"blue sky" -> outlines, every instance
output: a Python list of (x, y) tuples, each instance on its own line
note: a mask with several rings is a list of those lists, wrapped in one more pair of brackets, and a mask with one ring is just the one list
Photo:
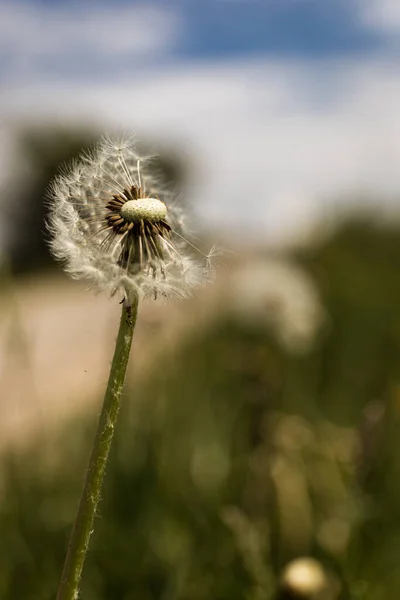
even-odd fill
[(255, 54), (306, 57), (310, 58), (347, 53), (372, 51), (385, 43), (384, 37), (375, 34), (361, 26), (357, 19), (355, 4), (348, 0), (278, 0), (262, 1), (197, 0), (180, 4), (189, 32), (180, 50), (181, 56), (202, 57), (218, 57), (251, 53)]
[[(293, 55), (311, 57), (333, 55), (340, 53), (369, 52), (384, 47), (386, 40), (385, 36), (362, 26), (359, 20), (357, 3), (351, 0), (174, 0), (169, 3), (159, 2), (158, 6), (164, 10), (166, 6), (180, 15), (185, 24), (185, 36), (177, 50), (177, 55), (183, 57), (218, 57), (250, 53)], [(27, 0), (26, 4), (50, 8), (66, 6), (70, 11), (79, 10), (79, 3), (52, 0), (32, 1)], [(123, 2), (110, 2), (97, 3), (98, 7), (144, 6), (144, 2), (127, 1)], [(92, 3), (92, 11), (97, 4)], [(116, 30), (112, 35), (119, 35)]]
[[(308, 60), (322, 60), (335, 57), (350, 57), (384, 52), (393, 41), (393, 36), (388, 34), (388, 28), (375, 27), (362, 18), (364, 11), (359, 9), (363, 1), (365, 6), (376, 4), (378, 0), (172, 0), (168, 2), (95, 2), (85, 3), (42, 0), (3, 0), (0, 4), (3, 26), (0, 22), (0, 53), (2, 80), (12, 78), (17, 74), (18, 64), (22, 62), (49, 76), (60, 74), (64, 77), (72, 73), (97, 76), (111, 72), (115, 74), (133, 72), (144, 64), (148, 67), (172, 61), (233, 60), (266, 57)], [(157, 13), (164, 22), (160, 29), (158, 19), (152, 25), (152, 15)], [(148, 48), (155, 48), (160, 37), (159, 52), (148, 52)], [(144, 44), (143, 50), (134, 42), (138, 36)], [(115, 52), (112, 41), (121, 45), (120, 51)], [(169, 44), (162, 44), (164, 35), (169, 36)], [(64, 46), (56, 44), (59, 34)], [(43, 43), (47, 38), (50, 44), (43, 48)], [(69, 32), (63, 40), (63, 31)], [(111, 18), (110, 28), (105, 27)], [(97, 32), (97, 43), (93, 43)], [(388, 3), (395, 0), (381, 0)]]
[(347, 206), (349, 197), (376, 199), (396, 208), (400, 190), (400, 0), (184, 0), (128, 2), (58, 2), (46, 0), (0, 0), (0, 108), (3, 120), (0, 130), (0, 151), (3, 171), (14, 160), (5, 145), (26, 123), (62, 123), (95, 127), (99, 130), (130, 129), (140, 136), (172, 145), (192, 159), (196, 174), (192, 194), (200, 217), (210, 225), (226, 224), (273, 238), (309, 225), (311, 219)]

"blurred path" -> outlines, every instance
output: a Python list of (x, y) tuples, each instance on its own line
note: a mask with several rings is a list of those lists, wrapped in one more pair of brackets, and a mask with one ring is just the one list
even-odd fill
[[(2, 288), (0, 298), (0, 451), (12, 444), (28, 443), (32, 436), (47, 432), (63, 424), (68, 417), (87, 411), (90, 404), (100, 404), (106, 384), (120, 313), (118, 298), (109, 299), (106, 295), (97, 295), (75, 282), (62, 277), (15, 281), (9, 289)], [(142, 303), (132, 351), (136, 373), (143, 372), (144, 366), (152, 363), (151, 357), (155, 360), (166, 343), (176, 340), (192, 319), (189, 315), (196, 314), (197, 320), (201, 315), (197, 308), (195, 313), (187, 309), (192, 303), (179, 303), (159, 301)]]

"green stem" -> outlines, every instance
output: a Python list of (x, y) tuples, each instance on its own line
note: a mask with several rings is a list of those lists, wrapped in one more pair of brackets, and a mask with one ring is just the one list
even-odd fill
[(114, 434), (115, 426), (120, 405), (120, 398), (124, 383), (138, 308), (138, 299), (136, 295), (129, 307), (123, 306), (119, 329), (107, 387), (91, 456), (69, 544), (57, 597), (57, 600), (77, 600), (79, 592), (79, 587), (83, 566), (89, 543), (89, 539), (93, 529), (93, 523), (99, 502), (104, 474)]

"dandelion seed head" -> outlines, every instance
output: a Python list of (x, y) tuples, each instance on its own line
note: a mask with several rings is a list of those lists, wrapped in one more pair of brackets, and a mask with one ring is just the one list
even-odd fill
[(327, 317), (313, 281), (304, 270), (291, 261), (284, 258), (255, 259), (251, 264), (239, 268), (232, 279), (232, 288), (230, 296), (233, 310), (242, 318), (259, 326), (263, 324), (272, 330), (280, 344), (290, 352), (298, 353), (307, 352), (311, 347), (322, 326), (326, 323)]
[(84, 154), (54, 180), (50, 191), (48, 228), (51, 234), (51, 249), (55, 257), (63, 261), (67, 272), (74, 278), (83, 279), (98, 289), (129, 294), (132, 290), (143, 296), (172, 296), (185, 297), (198, 285), (208, 278), (213, 271), (209, 254), (204, 254), (187, 239), (184, 223), (184, 217), (175, 200), (174, 195), (156, 171), (154, 157), (138, 157), (133, 138), (116, 141), (109, 138), (104, 138), (92, 152)]
[(328, 579), (322, 565), (316, 560), (310, 557), (303, 557), (294, 560), (288, 564), (284, 570), (282, 577), (282, 587), (300, 598), (321, 598), (324, 592), (328, 592)]

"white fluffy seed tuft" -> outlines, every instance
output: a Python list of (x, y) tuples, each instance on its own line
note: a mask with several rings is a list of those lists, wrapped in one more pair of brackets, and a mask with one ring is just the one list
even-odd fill
[(206, 256), (188, 241), (184, 225), (184, 215), (179, 211), (172, 192), (158, 176), (151, 158), (139, 158), (133, 140), (129, 138), (119, 142), (105, 137), (90, 154), (83, 154), (70, 168), (55, 179), (50, 191), (48, 228), (51, 234), (51, 250), (55, 257), (63, 261), (67, 272), (76, 279), (84, 279), (97, 289), (127, 295), (132, 291), (139, 293), (140, 297), (174, 296), (182, 298), (187, 296), (213, 272), (210, 255)]

